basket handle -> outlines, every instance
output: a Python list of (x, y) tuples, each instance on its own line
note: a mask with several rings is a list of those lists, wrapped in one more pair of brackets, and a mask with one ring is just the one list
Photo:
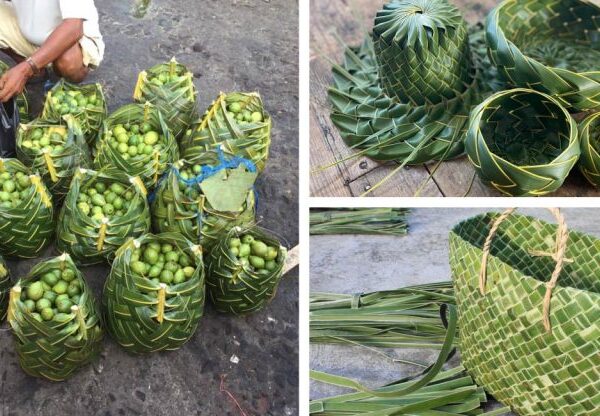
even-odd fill
[[(543, 325), (547, 332), (551, 332), (551, 325), (549, 317), (550, 307), (550, 303), (553, 289), (555, 288), (564, 263), (570, 261), (565, 258), (566, 247), (569, 235), (566, 223), (563, 216), (558, 208), (548, 208), (558, 222), (558, 227), (556, 237), (555, 251), (552, 253), (536, 251), (530, 251), (533, 256), (550, 256), (556, 261), (556, 265), (550, 279), (546, 284), (546, 290), (543, 303)], [(493, 223), (483, 247), (483, 251), (482, 262), (479, 277), (479, 289), (481, 294), (485, 296), (485, 290), (487, 275), (487, 262), (491, 247), (492, 241), (501, 223), (514, 212), (516, 208), (509, 208), (500, 214)]]

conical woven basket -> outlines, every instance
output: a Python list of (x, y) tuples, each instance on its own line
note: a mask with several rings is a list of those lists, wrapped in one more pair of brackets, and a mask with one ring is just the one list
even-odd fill
[(566, 223), (556, 208), (552, 210), (558, 221), (558, 226), (526, 216), (514, 215), (512, 208), (502, 214), (490, 213), (469, 219), (457, 225), (450, 234), (450, 261), (459, 315), (461, 357), (466, 368), (476, 381), (497, 399), (522, 416), (559, 415), (593, 416), (598, 414), (600, 387), (600, 240), (585, 234), (567, 230)]
[(580, 148), (576, 122), (559, 102), (550, 96), (529, 89), (514, 89), (498, 92), (488, 97), (471, 112), (465, 146), (469, 159), (484, 183), (506, 195), (519, 196), (539, 196), (553, 192), (560, 187), (579, 158)]
[(588, 115), (580, 124), (579, 128), (581, 155), (579, 163), (580, 170), (590, 183), (596, 186), (600, 186), (600, 112)]
[(9, 294), (10, 287), (12, 286), (8, 268), (2, 256), (0, 256), (0, 322), (2, 322), (6, 316)]
[[(93, 296), (84, 279), (82, 273), (78, 270), (68, 254), (64, 254), (37, 264), (25, 277), (21, 278), (11, 290), (8, 318), (15, 338), (16, 348), (22, 370), (33, 376), (45, 378), (54, 381), (61, 381), (66, 379), (83, 366), (90, 363), (101, 351), (103, 334), (100, 317)], [(69, 269), (73, 271), (81, 289), (80, 301), (71, 307), (71, 312), (58, 315), (50, 321), (37, 321), (21, 299), (21, 295), (31, 283), (38, 281), (44, 274), (57, 270)]]
[(506, 0), (489, 13), (486, 22), (486, 36), (491, 62), (497, 66), (500, 73), (511, 85), (535, 89), (553, 96), (565, 106), (581, 111), (600, 108), (600, 38), (598, 34), (598, 22), (600, 18), (600, 6), (588, 0)]

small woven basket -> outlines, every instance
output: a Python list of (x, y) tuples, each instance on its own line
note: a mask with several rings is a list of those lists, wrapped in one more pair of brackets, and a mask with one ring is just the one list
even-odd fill
[(510, 209), (501, 214), (490, 213), (471, 218), (457, 225), (450, 234), (450, 260), (459, 316), (461, 354), (464, 365), (477, 382), (496, 398), (522, 416), (558, 415), (597, 416), (600, 393), (600, 240), (578, 232), (569, 231), (558, 209), (550, 209), (559, 222), (557, 226), (529, 217), (512, 214), (515, 209)]

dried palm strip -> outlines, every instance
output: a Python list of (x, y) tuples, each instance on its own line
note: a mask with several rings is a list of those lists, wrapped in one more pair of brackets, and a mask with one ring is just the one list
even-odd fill
[(407, 215), (410, 210), (403, 208), (368, 208), (364, 209), (344, 208), (337, 208), (335, 209), (320, 209), (312, 210), (310, 214), (310, 233), (315, 235), (324, 234), (371, 234), (394, 235), (403, 235), (408, 232)]

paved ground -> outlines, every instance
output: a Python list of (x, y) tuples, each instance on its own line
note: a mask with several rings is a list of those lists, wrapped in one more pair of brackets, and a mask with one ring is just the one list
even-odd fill
[[(446, 209), (414, 209), (408, 218), (410, 228), (407, 236), (398, 237), (382, 236), (312, 236), (310, 240), (310, 254), (311, 292), (355, 293), (393, 289), (410, 285), (449, 280), (451, 275), (448, 260), (448, 235), (451, 228), (459, 221), (489, 210), (485, 209)], [(387, 361), (380, 356), (362, 348), (312, 344), (310, 348), (310, 365), (312, 369), (348, 376), (362, 381), (371, 388), (413, 373), (414, 368)], [(563, 209), (569, 228), (583, 231), (600, 237), (600, 223), (590, 220), (598, 216), (598, 209)], [(419, 362), (434, 362), (438, 352), (402, 349), (390, 352), (393, 356)], [(311, 381), (310, 397), (314, 399), (340, 393), (345, 390)], [(523, 209), (523, 214), (537, 216), (551, 222), (553, 217), (544, 209)]]
[[(105, 339), (103, 355), (95, 367), (88, 367), (67, 382), (55, 384), (27, 377), (18, 366), (10, 335), (2, 325), (0, 336), (0, 416), (41, 415), (191, 415), (214, 416), (242, 414), (220, 389), (221, 375), (227, 374), (226, 387), (237, 399), (247, 415), (298, 416), (297, 334), (298, 286), (296, 270), (284, 279), (277, 297), (265, 310), (243, 318), (220, 316), (208, 308), (198, 331), (191, 341), (179, 351), (142, 356), (128, 355), (110, 339)], [(258, 213), (265, 227), (272, 229), (294, 245), (298, 243), (298, 139), (297, 0), (235, 0), (153, 0), (145, 18), (137, 19), (131, 16), (133, 1), (97, 0), (108, 51), (104, 63), (91, 79), (103, 82), (108, 94), (111, 111), (130, 101), (138, 71), (175, 56), (194, 71), (202, 111), (221, 91), (260, 91), (274, 120), (272, 154), (267, 168), (257, 184), (260, 196)], [(86, 277), (99, 295), (108, 269), (104, 267), (84, 268)], [(37, 260), (8, 263), (13, 276), (26, 273)], [(233, 356), (239, 357), (239, 364), (230, 362)], [(55, 253), (49, 248), (47, 256)]]

